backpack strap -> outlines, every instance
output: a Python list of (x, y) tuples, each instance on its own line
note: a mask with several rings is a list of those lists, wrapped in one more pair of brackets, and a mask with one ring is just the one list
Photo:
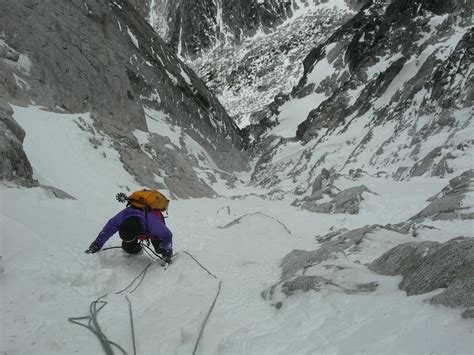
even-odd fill
[(143, 207), (145, 219), (145, 232), (148, 236), (149, 233), (148, 222), (148, 213), (149, 209), (148, 205), (144, 204), (144, 209)]

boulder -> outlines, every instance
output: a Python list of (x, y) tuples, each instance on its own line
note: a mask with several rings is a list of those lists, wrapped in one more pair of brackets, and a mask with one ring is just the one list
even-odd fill
[(474, 307), (474, 276), (470, 277), (467, 277), (463, 279), (458, 279), (453, 282), (442, 292), (431, 299), (431, 303), (436, 304), (442, 304), (451, 307), (456, 307), (460, 306), (467, 307)]
[(433, 297), (430, 301), (452, 307), (460, 306), (469, 307), (474, 306), (474, 238), (458, 237), (441, 244), (436, 242), (406, 243), (392, 248), (370, 264), (369, 268), (377, 273), (385, 275), (402, 275), (403, 279), (399, 286), (402, 290), (406, 291), (408, 296), (426, 293), (441, 288), (447, 288), (443, 292)]
[(38, 186), (38, 182), (33, 178), (33, 169), (23, 149), (23, 143), (25, 136), (25, 132), (12, 117), (13, 111), (7, 102), (0, 97), (0, 180), (10, 181), (26, 187)]
[(464, 207), (462, 203), (468, 193), (474, 189), (474, 170), (470, 169), (458, 176), (450, 180), (448, 185), (441, 190), (443, 191), (428, 199), (431, 203), (417, 214), (410, 219), (413, 220), (428, 218), (435, 220), (466, 219), (474, 219), (474, 213), (468, 207)]
[(404, 275), (420, 266), (422, 264), (426, 257), (433, 254), (439, 248), (441, 244), (437, 242), (427, 241), (421, 242), (411, 242), (399, 245), (390, 250), (374, 261), (370, 264), (369, 269), (379, 274), (392, 276), (397, 275)]

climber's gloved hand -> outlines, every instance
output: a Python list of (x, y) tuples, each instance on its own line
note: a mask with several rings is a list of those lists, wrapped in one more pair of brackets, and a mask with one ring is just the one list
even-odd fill
[(91, 243), (91, 244), (87, 250), (85, 250), (85, 253), (89, 254), (93, 254), (99, 251), (100, 251), (101, 248), (95, 241)]
[(172, 260), (171, 258), (173, 254), (172, 250), (168, 250), (163, 248), (159, 248), (158, 250), (157, 248), (157, 253), (162, 255), (164, 261), (170, 264), (171, 264)]

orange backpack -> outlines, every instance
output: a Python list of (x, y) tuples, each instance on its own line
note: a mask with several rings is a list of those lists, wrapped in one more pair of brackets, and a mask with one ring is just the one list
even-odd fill
[(134, 191), (131, 195), (127, 197), (124, 193), (117, 194), (117, 200), (120, 202), (126, 202), (130, 205), (138, 208), (145, 209), (164, 211), (168, 208), (169, 201), (164, 195), (159, 192), (155, 190), (145, 190)]

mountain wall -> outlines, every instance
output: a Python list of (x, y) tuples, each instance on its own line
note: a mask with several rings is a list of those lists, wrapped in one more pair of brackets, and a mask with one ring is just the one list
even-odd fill
[(265, 110), (269, 106), (273, 107), (277, 102), (296, 85), (303, 72), (302, 62), (314, 46), (324, 42), (341, 26), (356, 14), (355, 9), (361, 5), (348, 2), (324, 2), (314, 1), (300, 6), (298, 12), (294, 11), (292, 17), (265, 35), (260, 35), (243, 39), (240, 43), (233, 45), (223, 45), (215, 47), (196, 59), (187, 59), (188, 64), (202, 77), (206, 84), (219, 98), (223, 102), (226, 109), (240, 127), (244, 127), (250, 123), (258, 122), (266, 115)]
[(299, 82), (288, 95), (279, 97), (273, 108), (265, 112), (259, 123), (247, 129), (257, 141), (256, 150), (262, 152), (253, 175), (253, 182), (258, 185), (274, 188), (290, 178), (296, 187), (294, 193), (311, 195), (311, 185), (323, 168), (347, 175), (358, 173), (399, 179), (408, 179), (419, 176), (434, 176), (443, 177), (462, 172), (472, 167), (473, 141), (472, 107), (473, 103), (473, 27), (470, 7), (467, 1), (434, 2), (419, 0), (394, 0), (390, 1), (370, 1), (356, 15), (337, 30), (323, 43), (313, 48), (303, 61), (303, 73)]
[[(7, 102), (17, 105), (38, 105), (57, 112), (91, 112), (97, 129), (112, 137), (125, 167), (142, 185), (154, 188), (169, 188), (173, 195), (181, 197), (198, 197), (215, 195), (211, 185), (216, 176), (232, 183), (232, 171), (247, 169), (246, 156), (241, 152), (242, 142), (239, 130), (219, 102), (192, 70), (182, 63), (127, 0), (99, 2), (92, 0), (48, 1), (26, 1), (5, 0), (0, 6), (0, 96)], [(172, 142), (165, 132), (150, 131), (149, 127), (154, 121), (169, 127), (177, 127), (179, 139)], [(139, 142), (136, 131), (147, 134), (147, 142)], [(198, 177), (195, 169), (205, 171), (209, 179)]]
[(269, 31), (292, 15), (291, 1), (272, 0), (260, 1), (236, 0), (227, 1), (219, 0), (209, 0), (197, 1), (187, 0), (175, 2), (167, 0), (133, 0), (136, 7), (145, 16), (152, 26), (174, 51), (182, 55), (193, 58), (221, 43), (239, 43), (243, 38), (255, 35), (259, 30)]

